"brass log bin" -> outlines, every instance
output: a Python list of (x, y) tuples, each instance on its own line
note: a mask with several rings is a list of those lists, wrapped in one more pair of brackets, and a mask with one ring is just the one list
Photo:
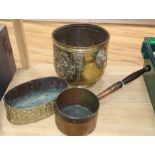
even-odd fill
[(97, 81), (101, 76), (103, 73), (107, 63), (107, 50), (108, 44), (110, 37), (109, 33), (104, 29), (98, 26), (89, 24), (70, 24), (72, 25), (68, 25), (61, 27), (58, 28), (52, 33), (53, 41), (54, 63), (56, 72), (60, 77), (64, 78), (68, 81), (70, 85), (75, 86), (86, 87), (91, 85)]

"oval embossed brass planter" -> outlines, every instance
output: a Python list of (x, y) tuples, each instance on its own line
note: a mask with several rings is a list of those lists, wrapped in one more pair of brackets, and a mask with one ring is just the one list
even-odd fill
[(47, 117), (53, 114), (54, 112), (54, 102), (58, 95), (67, 88), (67, 84), (65, 80), (57, 77), (44, 77), (46, 78), (41, 78), (29, 81), (17, 86), (12, 89), (8, 91), (4, 97), (5, 105), (7, 113), (7, 117), (10, 122), (16, 124), (26, 124), (38, 121)]
[(72, 25), (68, 25), (58, 28), (52, 33), (53, 41), (54, 61), (55, 69), (57, 73), (60, 77), (64, 78), (68, 81), (70, 85), (75, 86), (81, 86), (83, 87), (91, 85), (97, 81), (100, 78), (104, 71), (107, 61), (107, 49), (110, 36), (108, 32), (104, 29), (98, 26), (89, 24), (70, 24)]

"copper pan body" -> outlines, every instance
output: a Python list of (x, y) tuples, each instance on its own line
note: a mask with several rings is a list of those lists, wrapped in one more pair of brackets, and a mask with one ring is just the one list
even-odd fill
[[(82, 135), (86, 135), (90, 133), (95, 129), (96, 125), (98, 112), (99, 106), (99, 102), (97, 97), (93, 93), (88, 90), (81, 88), (73, 88), (66, 90), (58, 96), (57, 100), (56, 101), (56, 105), (55, 110), (56, 108), (55, 114), (55, 118), (56, 124), (60, 131), (67, 135), (77, 136)], [(77, 116), (74, 115), (78, 114), (77, 115)], [(79, 115), (80, 112), (80, 117)]]

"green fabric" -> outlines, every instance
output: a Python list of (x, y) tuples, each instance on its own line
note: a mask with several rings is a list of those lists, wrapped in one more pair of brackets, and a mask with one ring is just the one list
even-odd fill
[(153, 53), (155, 50), (155, 38), (151, 37), (146, 37), (143, 42), (141, 50), (143, 56), (144, 62), (144, 64), (150, 64), (151, 66), (151, 71), (147, 73), (146, 73), (143, 75), (144, 79), (149, 95), (154, 111), (155, 113), (155, 58), (153, 54)]
[(150, 37), (148, 38), (147, 39), (148, 43), (154, 45), (155, 45), (155, 38)]

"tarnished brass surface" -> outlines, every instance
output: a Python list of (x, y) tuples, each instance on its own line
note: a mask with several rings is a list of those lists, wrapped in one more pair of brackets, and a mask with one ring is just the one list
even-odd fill
[(54, 115), (54, 104), (52, 103), (47, 103), (49, 104), (45, 104), (34, 108), (24, 109), (13, 108), (11, 107), (7, 104), (5, 104), (6, 109), (7, 113), (7, 117), (10, 122), (14, 124), (23, 125), (21, 124), (26, 124), (38, 121), (48, 117), (52, 115), (53, 113)]
[(55, 69), (57, 73), (59, 76), (64, 78), (68, 81), (70, 85), (75, 86), (81, 86), (83, 87), (91, 85), (97, 81), (101, 76), (103, 73), (107, 63), (107, 50), (109, 39), (110, 37), (108, 32), (104, 29), (95, 25), (87, 24), (72, 24), (70, 25), (64, 26), (57, 29), (53, 32), (53, 43), (54, 61)]
[(20, 125), (21, 124), (26, 124), (38, 121), (47, 117), (53, 114), (54, 114), (54, 110), (55, 100), (58, 95), (67, 88), (67, 82), (63, 79), (56, 77), (44, 77), (46, 78), (42, 78), (29, 81), (17, 86), (12, 89), (8, 91), (4, 97), (5, 104), (7, 115), (8, 120), (12, 123)]

